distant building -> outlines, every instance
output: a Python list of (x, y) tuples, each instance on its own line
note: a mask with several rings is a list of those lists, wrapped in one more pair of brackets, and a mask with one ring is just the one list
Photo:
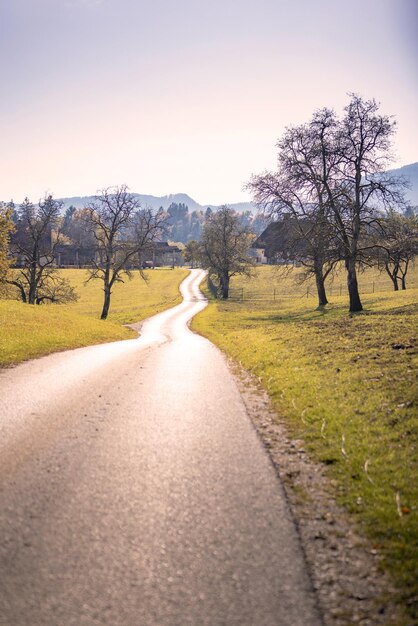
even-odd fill
[(176, 245), (165, 242), (156, 242), (145, 251), (142, 255), (141, 260), (143, 268), (149, 267), (148, 268), (164, 266), (180, 266), (184, 264), (184, 260), (180, 248)]
[(259, 247), (255, 247), (253, 243), (249, 252), (250, 257), (254, 258), (257, 264), (267, 264), (268, 260), (265, 254), (265, 249), (262, 244), (258, 244), (261, 246)]
[(254, 255), (258, 263), (277, 264), (295, 263), (303, 256), (303, 252), (306, 248), (306, 243), (299, 231), (300, 227), (300, 222), (297, 230), (295, 220), (286, 216), (283, 220), (270, 223), (267, 227), (253, 243), (251, 247), (254, 251)]
[(72, 267), (81, 268), (90, 266), (96, 257), (96, 251), (94, 247), (90, 246), (79, 246), (69, 243), (63, 243), (57, 245), (55, 249), (55, 264), (59, 267)]
[[(139, 259), (133, 259), (129, 266), (130, 269), (140, 268), (151, 268), (165, 266), (180, 266), (184, 264), (183, 256), (179, 247), (167, 242), (155, 242), (147, 247)], [(71, 243), (63, 243), (56, 246), (54, 262), (56, 266), (61, 267), (87, 268), (92, 266), (93, 262), (99, 260), (100, 255), (96, 248), (92, 246), (78, 246)], [(17, 261), (16, 265), (20, 264)]]

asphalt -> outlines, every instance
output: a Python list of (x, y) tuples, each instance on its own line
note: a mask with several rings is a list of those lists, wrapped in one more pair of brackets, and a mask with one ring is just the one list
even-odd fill
[(183, 303), (144, 322), (139, 339), (79, 349), (41, 358), (0, 373), (0, 624), (10, 626), (187, 626), (319, 626), (321, 622), (295, 528), (279, 480), (255, 432), (223, 355), (207, 340), (191, 332), (186, 323), (207, 304), (197, 287), (204, 273), (194, 269), (182, 285)]

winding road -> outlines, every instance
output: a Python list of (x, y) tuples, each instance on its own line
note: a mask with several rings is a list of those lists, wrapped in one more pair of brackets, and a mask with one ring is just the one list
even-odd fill
[(198, 288), (204, 272), (193, 269), (182, 285), (183, 303), (144, 322), (140, 338), (58, 353), (0, 372), (0, 624), (10, 626), (190, 626), (317, 626), (321, 624), (299, 542), (278, 477), (255, 432), (223, 355), (207, 340), (192, 333), (186, 324), (207, 304)]

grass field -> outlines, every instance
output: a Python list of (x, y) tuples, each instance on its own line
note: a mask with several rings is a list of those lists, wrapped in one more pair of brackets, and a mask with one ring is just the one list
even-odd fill
[[(325, 464), (335, 484), (337, 498), (355, 518), (363, 531), (384, 556), (384, 566), (391, 571), (399, 586), (401, 602), (407, 602), (412, 613), (412, 604), (418, 593), (418, 493), (417, 468), (418, 419), (417, 414), (418, 288), (399, 292), (388, 291), (363, 295), (364, 312), (350, 317), (347, 311), (347, 296), (334, 295), (325, 310), (317, 310), (315, 297), (301, 296), (295, 286), (295, 297), (280, 297), (280, 293), (291, 293), (294, 279), (284, 279), (271, 267), (261, 267), (253, 279), (237, 277), (233, 281), (233, 290), (239, 298), (231, 302), (213, 302), (193, 321), (193, 328), (212, 340), (228, 354), (261, 379), (277, 410), (295, 438), (303, 439), (314, 458)], [(370, 285), (382, 277), (369, 272), (360, 278)], [(261, 299), (261, 294), (271, 293), (276, 288), (275, 300)], [(241, 301), (238, 294), (243, 291), (249, 299)], [(416, 270), (410, 282), (418, 284)]]
[(56, 351), (133, 337), (137, 334), (121, 325), (141, 320), (178, 303), (181, 299), (178, 286), (188, 272), (182, 269), (159, 269), (145, 272), (149, 279), (146, 284), (137, 273), (132, 281), (116, 284), (113, 290), (109, 318), (105, 321), (99, 320), (103, 297), (100, 281), (91, 281), (85, 286), (86, 270), (61, 270), (62, 274), (69, 279), (79, 295), (79, 302), (67, 305), (50, 305), (32, 306), (13, 300), (0, 300), (0, 366), (8, 365)]

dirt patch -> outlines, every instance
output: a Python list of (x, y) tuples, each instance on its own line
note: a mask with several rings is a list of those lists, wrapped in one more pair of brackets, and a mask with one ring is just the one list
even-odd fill
[(272, 407), (267, 394), (254, 377), (230, 360), (230, 367), (234, 375), (250, 417), (261, 439), (284, 486), (289, 505), (301, 540), (313, 586), (316, 591), (325, 626), (415, 626), (396, 602), (396, 591), (392, 580), (379, 569), (381, 557), (365, 538), (360, 536), (348, 515), (336, 502), (333, 496), (336, 486), (325, 474), (323, 466), (309, 458), (301, 440), (292, 440), (276, 412)]

